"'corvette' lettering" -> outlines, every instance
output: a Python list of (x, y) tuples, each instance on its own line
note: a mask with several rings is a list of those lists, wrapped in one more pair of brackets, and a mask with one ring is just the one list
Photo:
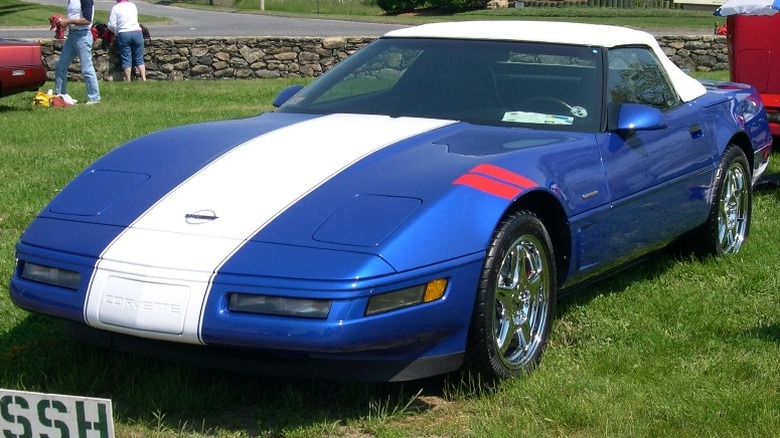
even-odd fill
[(163, 302), (159, 302), (144, 300), (137, 300), (115, 295), (107, 294), (105, 297), (105, 303), (113, 306), (126, 308), (134, 311), (155, 312), (159, 313), (176, 314), (182, 313), (182, 309), (181, 305)]

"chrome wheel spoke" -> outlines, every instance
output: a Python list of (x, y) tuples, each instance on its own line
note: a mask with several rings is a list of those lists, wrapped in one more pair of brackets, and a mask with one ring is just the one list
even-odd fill
[(509, 368), (520, 368), (533, 357), (541, 342), (540, 334), (546, 323), (549, 302), (548, 295), (549, 282), (545, 259), (540, 242), (531, 236), (523, 236), (512, 244), (504, 257), (498, 275), (495, 296), (495, 340), (497, 349), (501, 359)]
[(513, 333), (514, 325), (510, 316), (512, 311), (505, 306), (505, 302), (501, 301), (496, 303), (496, 318), (497, 322), (496, 343), (499, 350), (503, 355), (511, 343), (511, 338)]
[(717, 234), (719, 249), (724, 253), (734, 253), (738, 251), (746, 236), (747, 230), (748, 200), (748, 191), (746, 175), (739, 165), (733, 165), (728, 169), (723, 181), (722, 193), (719, 200)]

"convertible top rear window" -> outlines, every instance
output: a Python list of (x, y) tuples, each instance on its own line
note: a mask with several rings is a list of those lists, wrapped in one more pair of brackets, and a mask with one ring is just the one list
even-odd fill
[(594, 131), (599, 127), (602, 101), (602, 52), (600, 48), (537, 43), (433, 39), (382, 38), (338, 65), (285, 104), (279, 111), (322, 114), (341, 113), (375, 114), (452, 119), (479, 124), (529, 126), (544, 126), (559, 129)]

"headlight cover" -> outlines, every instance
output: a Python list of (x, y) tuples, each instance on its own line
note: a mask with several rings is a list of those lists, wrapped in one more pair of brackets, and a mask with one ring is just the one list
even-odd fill
[(323, 319), (327, 319), (333, 302), (329, 300), (323, 300), (269, 296), (235, 293), (229, 295), (229, 310), (235, 312), (260, 314), (265, 315), (310, 318)]
[(80, 273), (73, 271), (26, 262), (20, 261), (20, 265), (19, 273), (20, 277), (26, 280), (38, 282), (73, 290), (77, 290), (81, 279)]

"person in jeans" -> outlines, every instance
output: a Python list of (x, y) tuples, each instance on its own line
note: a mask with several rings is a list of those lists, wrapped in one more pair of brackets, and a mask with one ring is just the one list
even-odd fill
[(117, 0), (117, 4), (112, 8), (107, 25), (116, 36), (115, 40), (119, 50), (122, 68), (125, 81), (131, 81), (131, 71), (132, 65), (136, 65), (139, 77), (142, 81), (146, 81), (146, 75), (144, 61), (144, 43), (143, 34), (138, 19), (138, 13), (136, 5), (128, 0)]
[(93, 37), (91, 31), (92, 22), (94, 17), (94, 0), (68, 0), (66, 16), (61, 19), (60, 23), (69, 30), (62, 48), (55, 70), (55, 94), (66, 94), (68, 68), (74, 57), (79, 56), (81, 72), (85, 82), (88, 100), (86, 104), (92, 104), (100, 102), (100, 96), (97, 78), (92, 60)]

